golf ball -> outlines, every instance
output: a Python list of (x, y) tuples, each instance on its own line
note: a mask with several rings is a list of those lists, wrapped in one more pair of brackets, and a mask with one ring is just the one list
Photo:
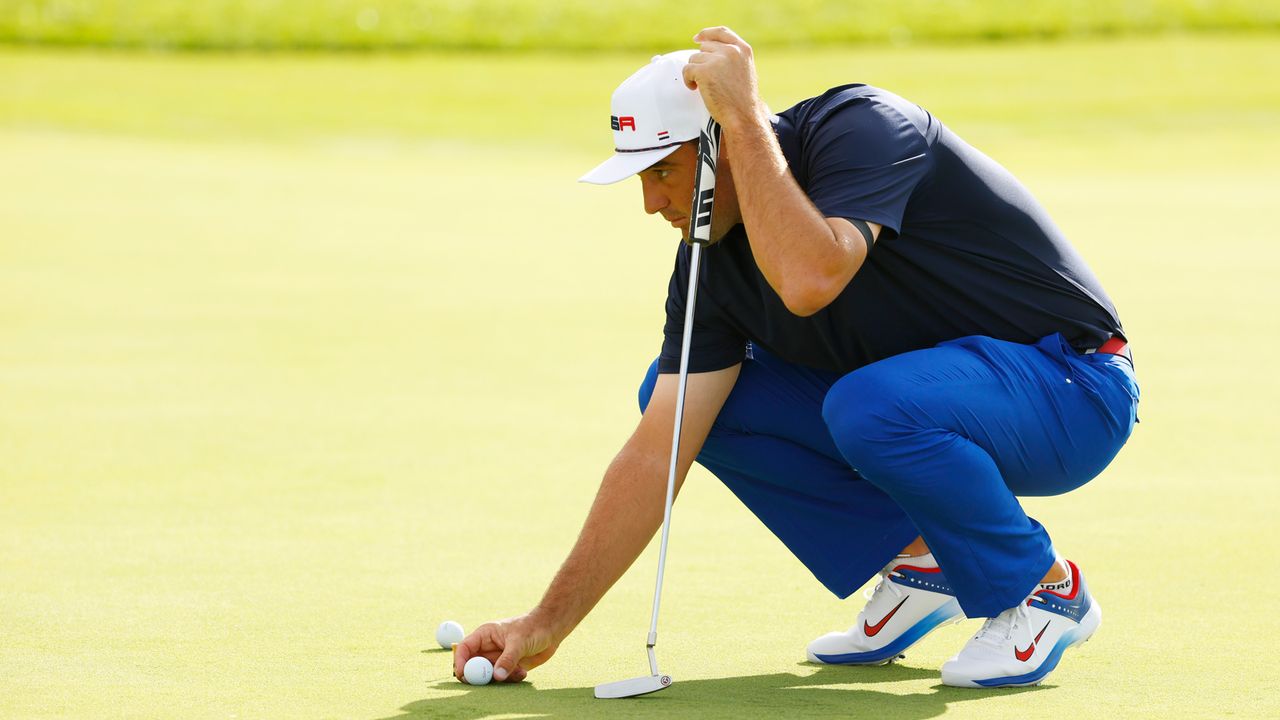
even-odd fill
[(493, 672), (493, 667), (490, 661), (486, 658), (478, 656), (472, 658), (467, 661), (464, 667), (464, 677), (469, 685), (484, 685), (489, 683), (492, 678)]
[(437, 643), (444, 649), (450, 649), (454, 643), (461, 643), (464, 638), (465, 633), (462, 627), (459, 623), (452, 621), (445, 621), (438, 628), (435, 635)]

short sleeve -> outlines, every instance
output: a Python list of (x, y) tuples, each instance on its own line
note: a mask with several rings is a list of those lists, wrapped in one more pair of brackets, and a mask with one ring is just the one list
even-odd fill
[[(702, 280), (696, 302), (689, 363), (689, 373), (711, 372), (731, 367), (742, 362), (745, 357), (747, 339), (730, 326), (720, 314), (714, 300), (707, 291), (706, 282), (712, 253), (704, 250), (702, 258), (703, 265)], [(683, 243), (678, 251), (675, 267), (669, 284), (663, 342), (659, 360), (659, 372), (665, 374), (679, 372), (685, 318), (691, 247)]]
[(917, 185), (927, 173), (931, 165), (928, 144), (915, 125), (896, 108), (867, 96), (845, 100), (829, 110), (817, 108), (811, 113), (802, 152), (805, 169), (805, 192), (825, 217), (840, 217), (877, 223), (900, 234), (907, 203)]

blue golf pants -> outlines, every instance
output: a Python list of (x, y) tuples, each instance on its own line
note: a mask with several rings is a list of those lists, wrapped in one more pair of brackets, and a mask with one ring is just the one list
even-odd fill
[[(919, 534), (926, 541), (969, 617), (991, 617), (1023, 600), (1054, 563), (1054, 551), (1045, 527), (1025, 514), (1016, 496), (1056, 495), (1075, 489), (1099, 474), (1113, 459), (1134, 428), (1139, 392), (1130, 362), (1114, 354), (1079, 354), (1056, 333), (1030, 345), (972, 336), (888, 358), (842, 375), (791, 364), (754, 347), (696, 460), (720, 479), (837, 597), (846, 597), (866, 582)], [(656, 360), (640, 388), (641, 411), (647, 406), (657, 378)]]

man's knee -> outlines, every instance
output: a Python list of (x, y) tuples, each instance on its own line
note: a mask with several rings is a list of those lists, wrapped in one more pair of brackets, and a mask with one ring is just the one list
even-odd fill
[(881, 372), (872, 364), (845, 376), (835, 383), (825, 397), (822, 409), (823, 419), (840, 452), (855, 469), (874, 475), (876, 467), (886, 455), (895, 452), (895, 446), (903, 435), (919, 429), (902, 407), (904, 402), (910, 403), (910, 389), (891, 373)]
[(656, 358), (649, 368), (639, 388), (638, 395), (639, 408), (643, 415), (650, 401), (656, 385), (658, 374), (658, 361)]

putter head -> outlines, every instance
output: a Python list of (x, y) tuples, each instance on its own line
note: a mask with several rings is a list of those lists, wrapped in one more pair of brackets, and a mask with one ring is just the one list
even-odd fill
[(613, 699), (634, 697), (659, 691), (668, 688), (672, 683), (672, 678), (668, 675), (651, 675), (604, 684), (594, 687), (594, 697), (600, 699)]

